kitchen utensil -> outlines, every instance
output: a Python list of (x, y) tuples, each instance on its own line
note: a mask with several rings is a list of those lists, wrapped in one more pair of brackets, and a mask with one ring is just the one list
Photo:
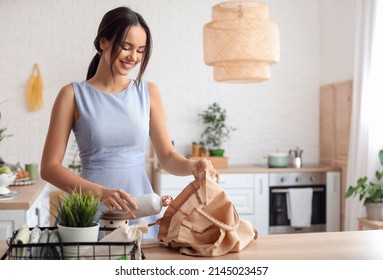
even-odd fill
[(302, 162), (300, 157), (289, 157), (289, 166), (295, 168), (301, 168), (302, 166)]
[(268, 166), (272, 168), (283, 168), (288, 166), (289, 162), (289, 155), (286, 153), (272, 153), (268, 155)]
[(294, 150), (289, 150), (289, 166), (295, 168), (301, 168), (302, 166), (302, 156), (303, 150), (302, 150), (298, 147)]

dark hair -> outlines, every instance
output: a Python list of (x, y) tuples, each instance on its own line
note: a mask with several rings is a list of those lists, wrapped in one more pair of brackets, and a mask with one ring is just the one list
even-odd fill
[(146, 34), (146, 42), (145, 51), (136, 80), (137, 85), (139, 85), (150, 58), (152, 46), (151, 32), (147, 24), (141, 15), (127, 7), (118, 7), (106, 13), (102, 19), (98, 29), (98, 33), (94, 41), (94, 46), (97, 51), (97, 53), (92, 60), (89, 66), (87, 74), (87, 80), (91, 78), (95, 75), (97, 68), (99, 64), (102, 51), (99, 44), (101, 38), (105, 38), (109, 41), (113, 41), (111, 56), (111, 61), (114, 62), (119, 53), (120, 47), (125, 38), (125, 32), (126, 28), (130, 28), (132, 26), (141, 26), (144, 30)]

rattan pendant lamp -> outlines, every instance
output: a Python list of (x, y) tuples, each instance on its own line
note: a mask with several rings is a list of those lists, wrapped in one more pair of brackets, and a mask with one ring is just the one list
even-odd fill
[(270, 79), (270, 65), (278, 62), (280, 54), (279, 45), (279, 29), (276, 23), (269, 21), (269, 13), (267, 5), (254, 1), (237, 0), (220, 3), (212, 7), (212, 21), (204, 25), (203, 39), (204, 41), (204, 60), (206, 64), (214, 67), (214, 79), (219, 82), (240, 83), (255, 83), (264, 81)]

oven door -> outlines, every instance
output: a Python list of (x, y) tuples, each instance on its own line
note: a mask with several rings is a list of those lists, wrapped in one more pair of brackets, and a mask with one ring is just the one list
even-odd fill
[[(279, 186), (270, 187), (269, 194), (269, 232), (270, 234), (283, 233), (313, 232), (326, 231), (326, 190), (325, 185), (313, 185), (311, 186), (289, 186), (277, 187)], [(290, 221), (287, 215), (287, 204), (286, 197), (289, 188), (301, 188), (303, 187), (309, 187), (313, 188), (312, 208), (311, 225), (310, 227), (294, 227), (290, 226)]]

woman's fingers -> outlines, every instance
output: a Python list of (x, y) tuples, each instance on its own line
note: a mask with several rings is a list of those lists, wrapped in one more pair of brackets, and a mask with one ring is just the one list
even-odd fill
[(219, 184), (220, 180), (220, 176), (219, 174), (214, 167), (210, 160), (209, 160), (205, 158), (202, 158), (196, 162), (195, 163), (193, 170), (193, 174), (196, 179), (199, 178), (200, 175), (203, 170), (206, 170), (213, 179), (216, 178), (216, 180)]
[(135, 218), (135, 216), (131, 209), (133, 209), (137, 210), (138, 206), (134, 200), (132, 195), (131, 195), (127, 193), (122, 189), (117, 189), (119, 190), (111, 190), (108, 192), (109, 194), (104, 204), (111, 210), (117, 209), (118, 210), (122, 210), (127, 212), (132, 216), (130, 217)]

